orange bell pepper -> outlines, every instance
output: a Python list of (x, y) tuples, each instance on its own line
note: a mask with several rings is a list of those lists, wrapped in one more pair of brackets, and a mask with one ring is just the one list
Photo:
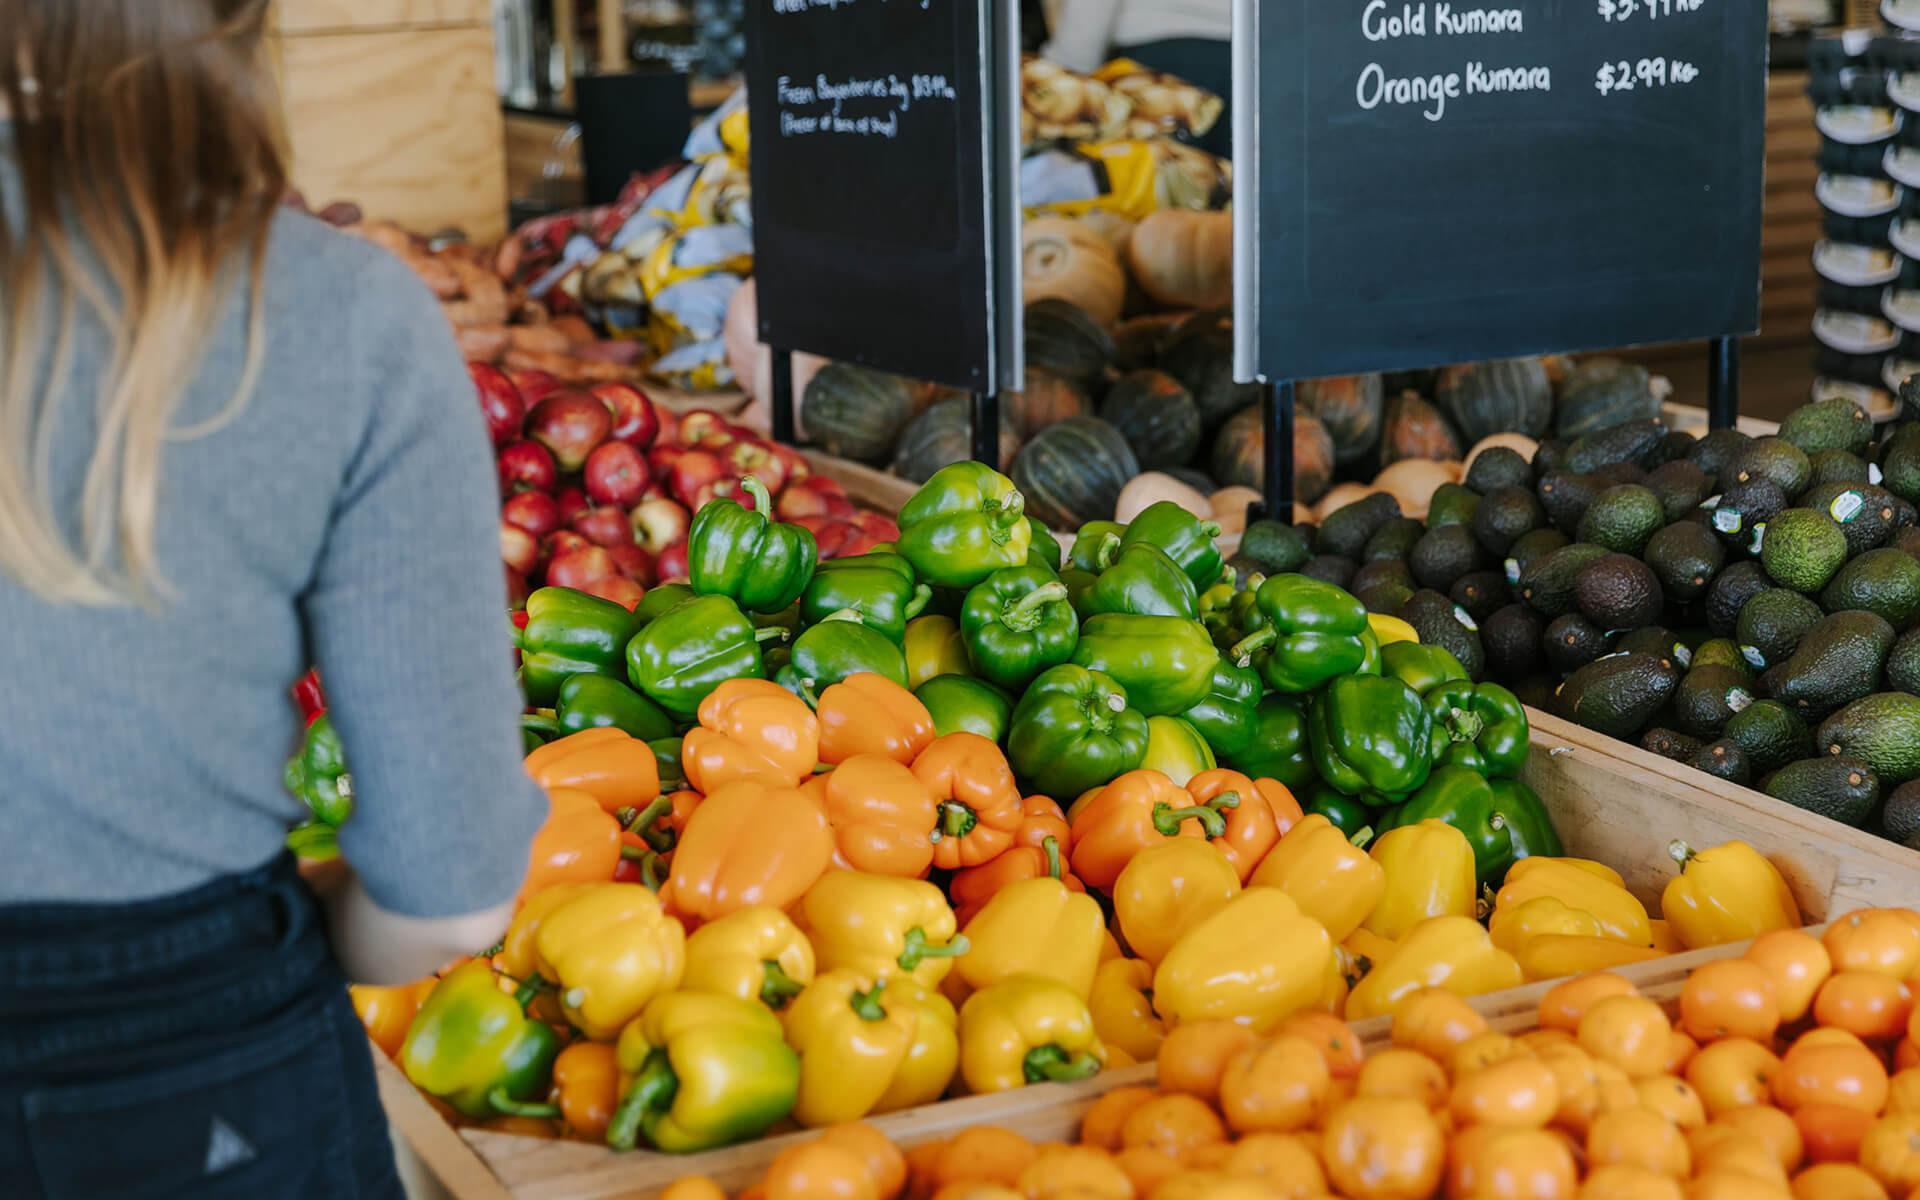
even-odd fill
[(672, 859), (670, 876), (660, 895), (674, 913), (696, 921), (710, 920), (757, 904), (784, 909), (798, 900), (829, 866), (834, 848), (833, 835), (821, 806), (799, 789), (772, 787), (755, 779), (729, 784), (708, 797), (694, 811)]
[[(1283, 831), (1267, 792), (1245, 775), (1228, 769), (1217, 768), (1195, 775), (1185, 786), (1194, 803), (1213, 808), (1224, 817), (1224, 832), (1210, 839), (1225, 855), (1244, 884), (1260, 862), (1278, 841)], [(1295, 804), (1293, 819), (1297, 820), (1298, 808)]]
[(763, 679), (733, 679), (722, 683), (701, 702), (698, 712), (699, 724), (685, 735), (682, 745), (682, 767), (691, 789), (709, 795), (731, 782), (755, 777), (780, 786), (793, 786), (809, 777), (818, 760), (820, 724), (806, 704), (779, 685)]
[(545, 788), (570, 787), (590, 794), (607, 812), (646, 808), (660, 793), (659, 767), (650, 746), (616, 728), (599, 726), (560, 738), (534, 751), (525, 759), (525, 770)]
[(1069, 823), (1058, 805), (1050, 798), (1039, 795), (1024, 798), (1021, 805), (1022, 821), (1014, 836), (1014, 846), (1042, 849), (1047, 838), (1051, 837), (1064, 855), (1071, 848), (1071, 835)]
[(1226, 824), (1222, 809), (1195, 804), (1193, 796), (1159, 771), (1148, 769), (1129, 772), (1113, 780), (1072, 818), (1073, 842), (1071, 860), (1074, 871), (1089, 887), (1110, 890), (1121, 871), (1138, 851), (1171, 837), (1219, 838), (1225, 836)]
[(1275, 818), (1278, 834), (1283, 837), (1303, 818), (1305, 814), (1297, 799), (1284, 783), (1274, 779), (1262, 778), (1254, 781), (1256, 789), (1265, 797)]
[(882, 675), (863, 671), (829, 687), (820, 694), (817, 714), (820, 730), (819, 761), (836, 765), (860, 754), (878, 754), (903, 764), (911, 764), (935, 738), (935, 727), (929, 711), (912, 692)]
[(619, 823), (588, 792), (559, 786), (548, 790), (549, 816), (531, 842), (529, 870), (518, 897), (517, 904), (547, 887), (562, 883), (610, 881), (621, 856), (622, 841)]
[(835, 839), (834, 866), (866, 873), (913, 878), (925, 877), (936, 853), (933, 833), (941, 812), (929, 790), (909, 768), (894, 759), (875, 754), (860, 754), (847, 759), (829, 773), (816, 777), (803, 788), (824, 810)]
[(439, 981), (434, 975), (411, 983), (393, 986), (353, 985), (349, 990), (353, 1007), (371, 1041), (391, 1060), (396, 1057), (410, 1025), (421, 1004)]
[(974, 733), (956, 732), (935, 739), (913, 764), (913, 772), (931, 793), (940, 808), (940, 839), (934, 846), (934, 866), (949, 870), (978, 866), (990, 861), (1009, 848), (1023, 821), (1021, 796), (1004, 754), (995, 743)]
[(1063, 840), (1048, 835), (1040, 848), (1016, 845), (988, 863), (956, 872), (950, 881), (948, 889), (959, 922), (963, 927), (1001, 890), (1023, 880), (1050, 876), (1061, 880), (1069, 891), (1083, 893), (1085, 885), (1064, 867)]
[(619, 1069), (614, 1044), (581, 1040), (568, 1045), (555, 1059), (552, 1070), (550, 1100), (568, 1133), (597, 1142), (604, 1138), (613, 1111), (619, 1100)]

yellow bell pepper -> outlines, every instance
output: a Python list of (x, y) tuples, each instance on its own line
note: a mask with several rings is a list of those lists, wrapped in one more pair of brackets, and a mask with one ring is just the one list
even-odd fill
[(959, 1054), (953, 1006), (937, 993), (924, 989), (904, 974), (882, 979), (845, 968), (822, 972), (783, 1015), (788, 1042), (801, 1055), (800, 1087), (793, 1115), (804, 1126), (819, 1127), (859, 1120), (865, 1116), (931, 1102), (943, 1093), (954, 1076)]
[(1553, 897), (1572, 909), (1592, 916), (1601, 935), (1636, 946), (1651, 946), (1651, 928), (1645, 908), (1626, 889), (1616, 873), (1583, 860), (1533, 856), (1514, 863), (1495, 899), (1494, 913), (1514, 909), (1538, 897)]
[(1363, 928), (1358, 928), (1348, 935), (1338, 947), (1343, 963), (1343, 973), (1351, 987), (1372, 970), (1386, 963), (1398, 950), (1398, 944)]
[(1349, 994), (1345, 1015), (1350, 1022), (1393, 1012), (1401, 1001), (1420, 988), (1440, 987), (1466, 997), (1518, 986), (1523, 981), (1519, 964), (1512, 955), (1494, 946), (1486, 930), (1470, 917), (1442, 916), (1423, 921), (1410, 930), (1387, 961), (1376, 966)]
[(812, 944), (787, 915), (774, 907), (754, 906), (733, 912), (700, 927), (686, 941), (686, 967), (681, 986), (686, 991), (728, 995), (758, 1002), (775, 1011), (784, 1007), (814, 978), (816, 963)]
[(1526, 939), (1514, 952), (1525, 979), (1529, 982), (1605, 970), (1662, 957), (1665, 952), (1648, 947), (1637, 946), (1607, 937), (1557, 933), (1543, 933)]
[(1105, 923), (1098, 901), (1083, 893), (1073, 892), (1057, 878), (1042, 877), (1015, 882), (999, 890), (965, 927), (970, 951), (958, 961), (956, 973), (976, 992), (1015, 975), (1032, 975), (1059, 981), (1083, 1001), (1090, 993), (1105, 937)]
[(956, 916), (938, 887), (923, 880), (831, 869), (807, 891), (800, 904), (800, 921), (811, 939), (819, 970), (849, 969), (883, 979), (904, 975), (924, 987), (935, 988), (953, 967), (955, 959), (969, 951), (969, 939), (957, 936)]
[(1321, 922), (1335, 941), (1343, 941), (1366, 920), (1382, 897), (1388, 884), (1385, 869), (1320, 813), (1308, 814), (1281, 838), (1248, 879), (1249, 886), (1272, 886), (1291, 896), (1305, 913)]
[(1655, 919), (1650, 922), (1652, 941), (1652, 947), (1664, 954), (1675, 954), (1683, 952), (1686, 948), (1679, 940), (1670, 923), (1664, 919)]
[(930, 613), (907, 622), (902, 644), (907, 667), (907, 686), (914, 691), (929, 680), (943, 674), (957, 674), (971, 677), (973, 673), (962, 633), (955, 619)]
[(785, 1041), (780, 1020), (758, 1001), (720, 994), (679, 991), (657, 997), (621, 1031), (614, 1050), (620, 1100), (610, 1117), (606, 1139), (616, 1149), (631, 1149), (642, 1134), (653, 1148), (670, 1153), (689, 1153), (759, 1136), (791, 1111), (799, 1078), (799, 1062)]
[(1737, 840), (1698, 853), (1679, 840), (1669, 844), (1669, 854), (1681, 867), (1681, 874), (1668, 882), (1661, 896), (1661, 912), (1680, 942), (1690, 950), (1755, 938), (1768, 931), (1798, 928), (1803, 924), (1798, 905), (1780, 872), (1750, 844)]
[(1117, 925), (1136, 955), (1155, 965), (1187, 929), (1238, 895), (1243, 889), (1233, 864), (1210, 841), (1194, 838), (1166, 838), (1134, 855), (1120, 873), (1113, 886), (1112, 897)]
[(1177, 942), (1158, 966), (1154, 978), (1154, 1007), (1172, 1023), (1225, 1018), (1266, 1033), (1293, 1013), (1312, 1006), (1321, 993), (1334, 943), (1323, 925), (1304, 913), (1292, 898), (1275, 888), (1252, 887), (1202, 921)]
[(961, 1076), (970, 1091), (980, 1093), (1003, 1091), (1038, 1082), (1061, 1082), (1088, 1078), (1100, 1070), (1107, 1056), (1084, 998), (1056, 980), (1029, 975), (1014, 975), (975, 992), (960, 1010)]
[(1416, 629), (1407, 621), (1387, 614), (1369, 613), (1367, 619), (1368, 625), (1382, 647), (1399, 642), (1419, 643), (1419, 637)]
[[(525, 965), (530, 947), (533, 971), (557, 988), (560, 1005), (568, 1020), (591, 1039), (610, 1040), (655, 997), (679, 988), (685, 967), (685, 933), (679, 921), (667, 915), (654, 892), (639, 884), (609, 882), (561, 886), (535, 895), (516, 917), (504, 942), (503, 957), (510, 973)], [(547, 900), (548, 894), (565, 890), (563, 895)]]
[(1464, 833), (1442, 821), (1429, 819), (1388, 831), (1375, 842), (1370, 854), (1384, 871), (1386, 886), (1364, 923), (1367, 929), (1397, 943), (1413, 927), (1426, 919), (1442, 916), (1473, 917), (1476, 909), (1476, 877), (1473, 850)]
[(1606, 937), (1601, 924), (1592, 914), (1572, 907), (1555, 895), (1534, 895), (1516, 904), (1497, 905), (1489, 918), (1489, 932), (1496, 946), (1511, 953), (1518, 953), (1527, 940), (1540, 935), (1564, 935), (1594, 937)]
[(1351, 985), (1347, 977), (1347, 961), (1341, 946), (1332, 946), (1323, 974), (1321, 990), (1311, 1006), (1315, 1010), (1337, 1015), (1343, 1012)]
[(1152, 1004), (1153, 966), (1145, 960), (1118, 958), (1102, 962), (1096, 974), (1088, 1005), (1099, 1038), (1111, 1049), (1123, 1051), (1137, 1061), (1153, 1061), (1167, 1032), (1166, 1023), (1155, 1011)]

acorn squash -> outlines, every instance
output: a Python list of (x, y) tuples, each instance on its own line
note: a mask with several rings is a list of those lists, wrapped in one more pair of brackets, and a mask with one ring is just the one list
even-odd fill
[(1582, 360), (1567, 373), (1559, 395), (1555, 432), (1559, 437), (1569, 438), (1632, 421), (1660, 417), (1661, 403), (1653, 388), (1650, 374), (1645, 367), (1617, 359), (1601, 357)]
[(1004, 394), (1002, 398), (1002, 420), (1024, 441), (1046, 428), (1070, 417), (1092, 415), (1093, 405), (1084, 384), (1042, 367), (1029, 365), (1025, 373), (1024, 387), (1021, 391)]
[(1554, 396), (1546, 364), (1542, 359), (1514, 359), (1451, 367), (1442, 370), (1436, 383), (1438, 404), (1469, 444), (1499, 432), (1513, 432), (1536, 438), (1543, 437), (1553, 422)]
[[(969, 459), (972, 454), (971, 399), (963, 396), (937, 402), (910, 422), (901, 437), (892, 465), (895, 473), (916, 483), (923, 483), (942, 467)], [(1013, 461), (1020, 447), (1020, 438), (1003, 418), (999, 433), (999, 466), (1003, 470)]]
[(1161, 355), (1160, 367), (1180, 381), (1193, 397), (1201, 417), (1203, 433), (1212, 433), (1248, 405), (1260, 403), (1260, 385), (1235, 383), (1233, 370), (1234, 356), (1231, 312), (1204, 312), (1191, 315), (1172, 336)]
[(1186, 388), (1177, 380), (1162, 371), (1147, 369), (1128, 373), (1112, 385), (1100, 405), (1099, 416), (1117, 428), (1127, 440), (1143, 468), (1150, 470), (1182, 465), (1191, 460), (1200, 442), (1201, 432), (1199, 412)]
[(1139, 471), (1139, 465), (1124, 437), (1108, 423), (1093, 417), (1074, 417), (1045, 429), (1025, 445), (1014, 459), (1009, 475), (1024, 496), (1027, 514), (1055, 529), (1074, 529), (1093, 519), (1111, 519), (1121, 490)]
[(1314, 414), (1326, 427), (1334, 442), (1336, 463), (1345, 464), (1364, 458), (1378, 444), (1384, 413), (1384, 399), (1381, 375), (1373, 374), (1304, 381), (1298, 385), (1298, 405)]
[[(1212, 452), (1213, 476), (1225, 486), (1240, 485), (1259, 489), (1264, 487), (1264, 433), (1263, 406), (1256, 403), (1235, 414), (1218, 432)], [(1333, 442), (1324, 425), (1313, 414), (1296, 410), (1294, 417), (1294, 495), (1297, 502), (1309, 505), (1321, 497), (1331, 485), (1334, 463)]]
[(1039, 300), (1026, 306), (1024, 314), (1026, 365), (1045, 369), (1072, 380), (1089, 384), (1103, 375), (1114, 356), (1114, 341), (1104, 328), (1082, 308), (1066, 300), (1054, 298)]
[(1380, 462), (1384, 466), (1406, 459), (1458, 460), (1462, 453), (1462, 441), (1443, 413), (1416, 392), (1404, 392), (1388, 406), (1380, 440)]
[(802, 399), (802, 418), (812, 440), (830, 454), (875, 465), (888, 461), (903, 430), (916, 412), (914, 385), (901, 377), (854, 364), (834, 362), (822, 367), (808, 383)]

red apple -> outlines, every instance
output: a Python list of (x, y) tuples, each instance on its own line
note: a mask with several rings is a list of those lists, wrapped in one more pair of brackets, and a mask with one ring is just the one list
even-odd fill
[(684, 447), (710, 449), (730, 444), (736, 437), (730, 424), (720, 413), (707, 409), (694, 409), (681, 416), (679, 423), (678, 440)]
[(584, 491), (578, 486), (571, 485), (558, 489), (554, 494), (560, 521), (564, 524), (570, 524), (573, 519), (590, 506), (590, 502)]
[(657, 443), (645, 452), (650, 469), (656, 480), (664, 479), (669, 475), (680, 456), (686, 452), (684, 448), (674, 445)]
[(644, 587), (626, 576), (616, 574), (589, 580), (578, 589), (587, 593), (619, 604), (631, 611), (644, 596)]
[(773, 449), (787, 467), (786, 483), (791, 484), (802, 482), (814, 476), (812, 465), (807, 458), (793, 447), (775, 443)]
[(690, 507), (696, 512), (712, 499), (719, 498), (731, 499), (751, 510), (754, 506), (752, 499), (745, 490), (741, 476), (728, 473), (715, 480), (710, 484), (697, 489), (693, 494)]
[(836, 547), (831, 557), (851, 557), (865, 554), (873, 550), (882, 540), (856, 525), (849, 523), (842, 523), (850, 532), (843, 542)]
[(776, 513), (781, 519), (790, 521), (805, 515), (822, 515), (846, 518), (853, 516), (854, 508), (838, 483), (823, 476), (814, 476), (798, 482), (791, 482), (779, 495), (776, 505)]
[(852, 522), (878, 542), (888, 542), (897, 541), (900, 535), (899, 527), (895, 521), (879, 513), (862, 510), (855, 513), (851, 518)]
[(500, 525), (500, 539), (502, 559), (508, 567), (524, 574), (531, 573), (538, 564), (540, 556), (540, 544), (535, 535), (519, 525), (503, 520)]
[(653, 582), (653, 556), (639, 545), (630, 542), (607, 548), (620, 574), (645, 586)]
[(754, 476), (773, 496), (778, 496), (787, 484), (787, 466), (768, 444), (757, 439), (742, 438), (726, 449), (725, 456), (738, 474)]
[(542, 538), (562, 525), (559, 508), (553, 497), (542, 491), (522, 491), (508, 497), (502, 505), (502, 518), (526, 531), (536, 538)]
[(558, 476), (557, 466), (552, 455), (544, 446), (532, 441), (516, 441), (500, 448), (497, 455), (497, 468), (502, 495), (526, 490), (549, 491), (555, 486)]
[(658, 582), (663, 583), (686, 582), (688, 578), (688, 556), (687, 545), (684, 539), (672, 544), (657, 556), (654, 564)]
[(526, 368), (508, 368), (505, 373), (518, 389), (525, 403), (529, 408), (561, 388), (561, 383), (555, 376), (545, 371)]
[(656, 408), (645, 393), (633, 385), (622, 382), (603, 382), (593, 386), (592, 393), (607, 405), (613, 418), (611, 438), (643, 450), (654, 443), (660, 431), (660, 421)]
[(582, 548), (555, 555), (548, 563), (546, 579), (549, 585), (582, 589), (590, 582), (618, 574), (612, 555), (604, 548), (593, 544)]
[(582, 535), (570, 529), (560, 529), (546, 536), (542, 541), (542, 551), (550, 560), (568, 552), (588, 547), (594, 544)]
[(679, 417), (671, 410), (655, 405), (656, 418), (660, 424), (659, 432), (653, 445), (680, 446), (679, 425)]
[(610, 440), (595, 448), (586, 461), (583, 478), (588, 496), (599, 504), (626, 507), (637, 504), (651, 481), (651, 472), (641, 452), (629, 443)]
[(558, 391), (542, 400), (529, 411), (527, 426), (528, 435), (552, 452), (560, 469), (565, 472), (579, 471), (593, 449), (606, 441), (612, 427), (612, 416), (605, 404), (588, 393), (573, 391)]
[(607, 547), (633, 543), (633, 535), (624, 509), (617, 506), (609, 505), (589, 508), (574, 518), (569, 527), (596, 545)]
[(526, 575), (510, 566), (504, 568), (505, 580), (508, 601), (510, 608), (517, 611), (523, 610), (530, 590)]
[(493, 442), (498, 447), (520, 438), (527, 410), (525, 402), (512, 380), (499, 368), (483, 363), (468, 363), (468, 370), (476, 389), (480, 407)]
[(692, 510), (697, 510), (701, 501), (694, 498), (704, 491), (710, 498), (713, 483), (729, 474), (727, 466), (719, 456), (706, 451), (690, 450), (681, 454), (672, 464), (670, 489), (675, 498)]
[(805, 522), (797, 522), (810, 529), (814, 534), (819, 555), (822, 560), (843, 556), (845, 546), (854, 538), (861, 535), (858, 527), (847, 521), (829, 518), (825, 519), (812, 518)]
[(684, 506), (669, 498), (645, 499), (630, 512), (630, 522), (636, 541), (651, 554), (658, 555), (673, 543), (686, 537), (690, 523), (690, 514)]
[(671, 495), (662, 476), (656, 472), (647, 488), (642, 494), (640, 503), (652, 500), (671, 500)]

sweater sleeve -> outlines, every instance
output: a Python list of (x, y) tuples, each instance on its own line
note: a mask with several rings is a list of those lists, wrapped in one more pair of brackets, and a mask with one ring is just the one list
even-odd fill
[(1085, 72), (1095, 69), (1105, 61), (1111, 44), (1112, 28), (1120, 6), (1120, 0), (1064, 0), (1052, 27), (1052, 38), (1042, 52), (1046, 58), (1070, 69)]
[(311, 655), (319, 668), (355, 783), (355, 811), (340, 833), (342, 851), (376, 904), (414, 918), (456, 916), (496, 905), (512, 897), (527, 871), (530, 842), (546, 814), (545, 798), (522, 769), (518, 715), (524, 705), (511, 671), (505, 591), (498, 539), (498, 497), (488, 438), (451, 330), (423, 287), (398, 263), (382, 255), (364, 279), (363, 303), (348, 314), (362, 389), (352, 408), (366, 414), (364, 435), (346, 468), (323, 550), (302, 604)]

